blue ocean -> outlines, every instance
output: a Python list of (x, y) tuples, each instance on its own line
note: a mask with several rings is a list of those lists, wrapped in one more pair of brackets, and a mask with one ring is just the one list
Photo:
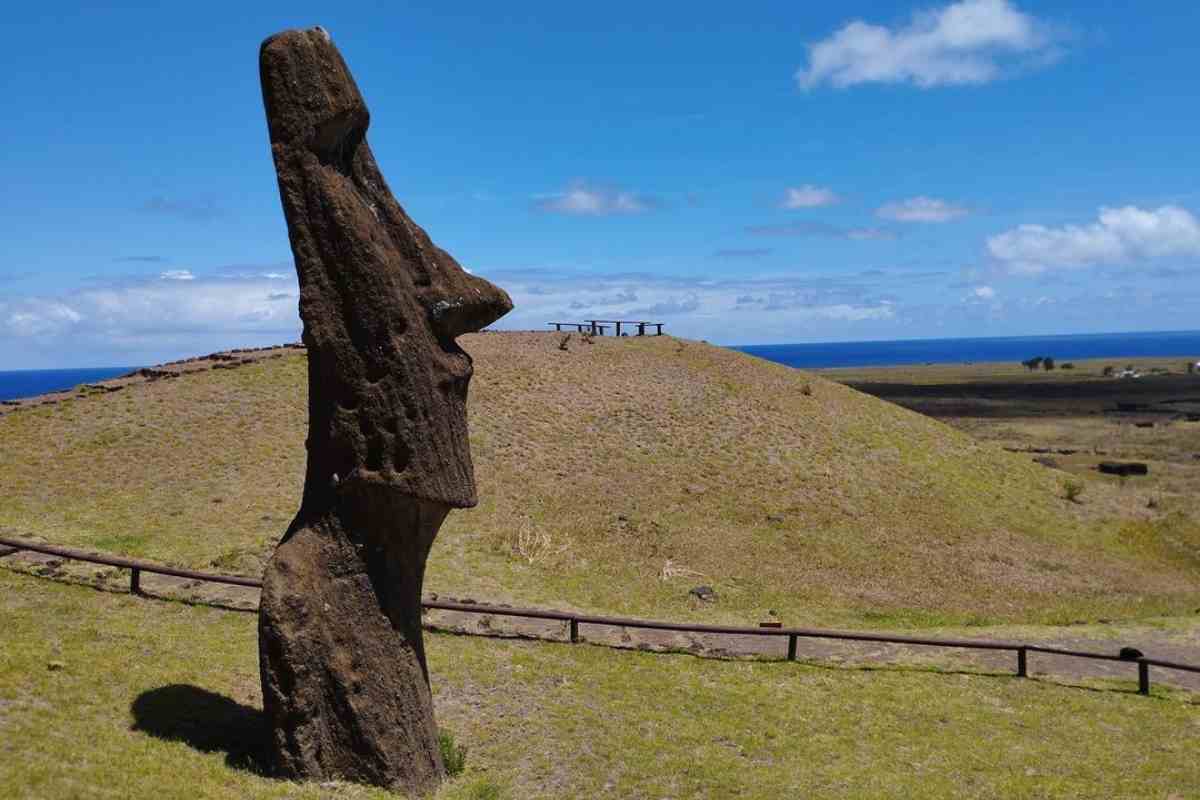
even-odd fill
[(133, 371), (134, 367), (110, 367), (102, 368), (4, 371), (0, 371), (0, 401), (34, 396), (50, 392), (69, 389), (83, 383), (90, 383), (115, 377)]
[[(798, 368), (818, 368), (943, 363), (1021, 361), (1037, 355), (1049, 355), (1059, 361), (1092, 358), (1177, 357), (1195, 360), (1200, 359), (1200, 330), (1146, 333), (1115, 333), (1022, 337), (1006, 337), (752, 345), (731, 348), (762, 358)], [(105, 368), (0, 371), (0, 400), (28, 397), (114, 377), (132, 371), (137, 367), (109, 367)]]
[(797, 368), (818, 368), (976, 362), (1018, 362), (1037, 356), (1050, 356), (1059, 361), (1094, 358), (1175, 357), (1200, 359), (1200, 330), (1145, 333), (1111, 333), (1049, 336), (975, 338), (753, 345), (732, 348), (749, 354)]

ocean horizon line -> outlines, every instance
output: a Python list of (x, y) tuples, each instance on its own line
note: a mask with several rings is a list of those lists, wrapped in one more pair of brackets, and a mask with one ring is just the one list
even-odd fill
[(719, 345), (733, 349), (752, 347), (805, 346), (838, 345), (850, 345), (956, 341), (1004, 341), (1066, 339), (1078, 339), (1102, 337), (1185, 336), (1200, 335), (1200, 329), (1177, 329), (1179, 330), (1143, 331), (1117, 331), (1085, 333), (1031, 334), (994, 336), (911, 337), (892, 339), (854, 339), (793, 342), (760, 342), (732, 345)]
[(1067, 360), (1139, 358), (1185, 358), (1190, 360), (1200, 357), (1200, 330), (1158, 331), (1013, 336), (1005, 337), (971, 337), (807, 343), (789, 343), (731, 346), (731, 349), (797, 368), (820, 369), (851, 367), (880, 367), (931, 364), (1018, 362), (1038, 356), (1049, 356), (1061, 362)]

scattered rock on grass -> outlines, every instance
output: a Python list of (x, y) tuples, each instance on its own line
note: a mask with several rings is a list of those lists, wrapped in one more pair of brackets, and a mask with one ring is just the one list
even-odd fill
[(1098, 464), (1097, 469), (1102, 473), (1121, 476), (1138, 475), (1148, 475), (1148, 464), (1140, 462), (1102, 462)]
[(692, 588), (688, 593), (703, 602), (716, 602), (717, 598), (716, 591), (710, 586), (705, 585)]

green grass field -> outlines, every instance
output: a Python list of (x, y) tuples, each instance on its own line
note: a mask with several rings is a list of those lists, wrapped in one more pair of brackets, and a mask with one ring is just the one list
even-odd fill
[[(983, 673), (943, 673), (924, 668), (845, 668), (799, 664), (731, 662), (573, 646), (429, 634), (427, 641), (438, 723), (468, 749), (465, 774), (445, 785), (438, 798), (708, 797), (1137, 798), (1185, 798), (1200, 795), (1200, 708), (1195, 695), (1156, 687), (1150, 699), (1136, 696), (1129, 682), (1089, 682), (1076, 686)], [(101, 592), (0, 570), (0, 612), (6, 625), (0, 659), (0, 796), (8, 798), (366, 798), (391, 796), (382, 791), (348, 784), (290, 784), (261, 776), (255, 757), (261, 729), (254, 615)]]

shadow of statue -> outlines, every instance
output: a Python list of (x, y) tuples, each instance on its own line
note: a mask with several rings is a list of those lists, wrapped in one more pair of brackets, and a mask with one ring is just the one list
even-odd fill
[(131, 709), (134, 719), (133, 729), (164, 740), (181, 741), (202, 752), (225, 752), (227, 766), (266, 775), (270, 773), (266, 752), (267, 742), (266, 718), (260, 709), (244, 705), (230, 698), (195, 686), (184, 684), (171, 684), (143, 692), (132, 702)]

